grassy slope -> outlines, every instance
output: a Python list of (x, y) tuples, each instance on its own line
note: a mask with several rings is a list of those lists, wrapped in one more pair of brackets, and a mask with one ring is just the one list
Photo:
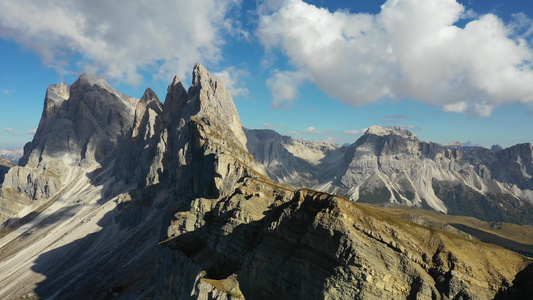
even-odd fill
[(498, 222), (487, 222), (472, 217), (451, 215), (440, 213), (433, 211), (403, 206), (389, 207), (370, 205), (373, 208), (387, 214), (405, 219), (412, 220), (416, 218), (424, 220), (428, 226), (443, 228), (448, 224), (460, 230), (469, 234), (482, 241), (498, 245), (510, 249), (516, 250), (521, 253), (531, 255), (533, 252), (533, 226)]

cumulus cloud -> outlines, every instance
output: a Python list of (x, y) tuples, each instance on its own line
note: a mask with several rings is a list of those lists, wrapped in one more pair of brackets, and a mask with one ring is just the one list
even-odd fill
[(333, 145), (338, 145), (338, 142), (333, 138), (331, 137), (329, 137), (324, 140), (320, 142), (322, 142), (327, 143)]
[(27, 131), (27, 133), (31, 135), (34, 135), (36, 133), (37, 129), (38, 128), (34, 128)]
[(305, 129), (301, 130), (290, 131), (285, 133), (286, 134), (293, 136), (305, 135), (314, 134), (330, 133), (334, 132), (333, 130), (329, 129), (324, 129), (320, 130), (312, 126), (310, 126)]
[(407, 125), (400, 125), (399, 127), (404, 129), (411, 130), (418, 130), (416, 131), (422, 130), (426, 130), (426, 128), (421, 126)]
[(235, 66), (231, 66), (219, 72), (214, 72), (213, 75), (216, 78), (221, 78), (224, 82), (227, 89), (230, 93), (233, 98), (242, 98), (248, 96), (249, 90), (245, 87), (245, 83), (240, 79), (250, 74), (246, 71), (241, 69), (237, 69)]
[(309, 74), (305, 71), (283, 71), (275, 70), (273, 76), (267, 80), (266, 84), (270, 90), (272, 95), (272, 106), (276, 108), (289, 108), (292, 106), (292, 102), (299, 96), (299, 86), (310, 79)]
[(399, 121), (408, 121), (410, 118), (408, 116), (402, 115), (387, 115), (389, 116), (384, 116), (385, 120), (382, 122), (386, 123), (395, 124)]
[(13, 129), (11, 128), (7, 128), (3, 131), (8, 132), (13, 132)]
[(411, 119), (407, 116), (403, 115), (386, 115), (388, 116), (383, 116), (388, 119), (401, 120), (405, 121)]
[(364, 128), (362, 129), (350, 130), (344, 131), (345, 134), (354, 135), (361, 135), (365, 133), (368, 129), (369, 128)]
[[(0, 36), (11, 39), (38, 53), (46, 64), (61, 73), (76, 72), (80, 69), (87, 71), (99, 71), (105, 77), (124, 81), (129, 84), (139, 84), (142, 79), (141, 70), (158, 70), (157, 76), (168, 78), (175, 73), (183, 78), (187, 77), (195, 62), (217, 62), (221, 57), (222, 33), (239, 34), (238, 24), (227, 18), (227, 14), (236, 6), (240, 5), (240, 0), (206, 0), (188, 1), (184, 0), (151, 2), (142, 0), (135, 0), (124, 2), (99, 0), (95, 1), (74, 0), (67, 3), (55, 0), (32, 1), (28, 0), (5, 0), (0, 2)], [(80, 55), (83, 59), (72, 67), (69, 60)]]
[(309, 127), (302, 131), (305, 133), (320, 133), (323, 131), (318, 130), (314, 127), (310, 126), (312, 127)]
[(278, 128), (287, 128), (287, 126), (281, 125), (276, 125), (268, 123), (263, 123), (262, 126), (264, 127), (273, 129)]
[[(267, 83), (274, 95), (278, 95), (276, 87), (281, 86), (286, 91), (273, 99), (274, 106), (282, 99), (294, 101), (298, 94), (297, 87), (306, 81), (312, 82), (330, 96), (352, 105), (362, 105), (383, 98), (403, 99), (408, 98), (443, 107), (444, 112), (466, 112), (474, 115), (485, 116), (490, 115), (495, 107), (505, 102), (533, 103), (533, 50), (527, 39), (532, 34), (533, 22), (522, 14), (515, 15), (513, 22), (506, 24), (494, 14), (478, 16), (454, 0), (388, 0), (381, 7), (381, 12), (375, 15), (342, 11), (332, 12), (306, 3), (300, 0), (275, 1), (260, 17), (257, 35), (268, 51), (278, 49), (287, 57), (294, 70), (274, 74), (270, 80), (278, 84)], [(291, 82), (285, 87), (281, 81), (282, 74), (307, 74), (296, 82)], [(454, 25), (461, 20), (468, 21), (464, 27)]]

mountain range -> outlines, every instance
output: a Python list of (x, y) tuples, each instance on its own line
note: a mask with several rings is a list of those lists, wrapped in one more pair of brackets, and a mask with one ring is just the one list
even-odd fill
[(401, 205), (431, 209), (443, 213), (472, 216), (492, 222), (533, 223), (532, 144), (523, 144), (495, 151), (476, 147), (448, 147), (422, 141), (405, 129), (373, 126), (351, 146), (335, 146), (325, 143), (294, 140), (270, 130), (250, 130), (242, 128), (237, 110), (222, 80), (216, 80), (198, 63), (192, 72), (192, 85), (186, 90), (177, 76), (169, 86), (164, 102), (149, 88), (139, 100), (118, 92), (98, 76), (83, 74), (73, 85), (57, 84), (47, 88), (42, 117), (33, 140), (24, 147), (24, 154), (17, 165), (3, 164), (0, 193), (0, 299), (82, 298), (101, 299), (396, 299), (512, 299), (530, 294), (533, 268), (528, 258), (498, 246), (482, 243), (470, 234), (456, 228), (438, 227), (385, 213), (380, 206), (361, 204)]
[(14, 162), (17, 162), (23, 154), (23, 150), (22, 148), (20, 149), (16, 149), (12, 150), (6, 149), (0, 149), (0, 157), (10, 160)]

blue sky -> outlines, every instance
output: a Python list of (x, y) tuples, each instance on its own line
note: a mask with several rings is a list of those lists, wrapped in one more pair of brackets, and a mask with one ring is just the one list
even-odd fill
[(244, 126), (251, 128), (270, 128), (284, 134), (309, 140), (334, 140), (340, 143), (352, 143), (371, 125), (400, 126), (410, 130), (422, 139), (446, 144), (452, 141), (479, 143), (487, 148), (496, 143), (506, 147), (519, 143), (533, 142), (533, 8), (528, 1), (456, 0), (320, 1), (281, 0), (259, 1), (221, 0), (161, 1), (156, 5), (149, 1), (133, 0), (124, 5), (113, 1), (71, 1), (67, 4), (54, 0), (0, 0), (0, 148), (20, 148), (31, 139), (41, 115), (45, 90), (49, 85), (63, 81), (70, 85), (82, 72), (97, 73), (122, 93), (140, 98), (146, 87), (152, 87), (162, 100), (173, 75), (178, 75), (189, 86), (193, 63), (201, 62), (216, 76), (222, 77), (232, 94)]

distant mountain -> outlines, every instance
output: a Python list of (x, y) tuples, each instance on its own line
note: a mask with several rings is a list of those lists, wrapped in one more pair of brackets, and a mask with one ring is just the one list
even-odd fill
[[(469, 235), (456, 229), (447, 231), (422, 225), (336, 195), (298, 187), (304, 184), (347, 195), (358, 201), (363, 198), (448, 209), (451, 205), (434, 193), (434, 186), (451, 188), (449, 195), (454, 195), (454, 189), (522, 193), (513, 204), (522, 205), (529, 185), (530, 145), (521, 145), (483, 156), (483, 150), (462, 151), (422, 142), (410, 132), (397, 128), (372, 127), (353, 145), (341, 147), (322, 142), (307, 142), (284, 137), (274, 132), (243, 129), (235, 106), (222, 81), (214, 80), (202, 64), (193, 69), (191, 86), (186, 90), (177, 76), (168, 88), (164, 104), (150, 88), (139, 100), (121, 94), (97, 76), (83, 75), (72, 85), (58, 84), (48, 88), (41, 122), (31, 143), (26, 145), (18, 166), (9, 166), (0, 188), (0, 217), (4, 220), (0, 233), (0, 299), (191, 299), (483, 299), (520, 297), (532, 293), (528, 278), (533, 266), (528, 259), (510, 250), (468, 239)], [(468, 203), (476, 203), (476, 199), (459, 196)]]
[(288, 184), (294, 187), (300, 187), (304, 186), (311, 187), (317, 184), (318, 182), (315, 174), (317, 167), (326, 156), (340, 147), (324, 142), (311, 142), (293, 139), (287, 136), (283, 136), (272, 130), (265, 129), (261, 130), (252, 130), (244, 129), (247, 139), (247, 148), (257, 161), (263, 164), (268, 177), (280, 183)]
[(492, 145), (491, 147), (491, 151), (498, 151), (504, 149), (499, 145)]
[(16, 149), (12, 150), (6, 149), (0, 149), (0, 157), (2, 157), (14, 162), (17, 162), (23, 155), (23, 150), (22, 148), (20, 149)]
[(470, 141), (463, 143), (456, 141), (455, 141), (445, 145), (446, 148), (451, 149), (457, 149), (468, 150), (478, 148), (483, 148), (480, 144), (476, 143), (474, 143)]
[(289, 138), (270, 132), (268, 138), (256, 138), (265, 131), (245, 131), (249, 137), (248, 146), (250, 153), (264, 165), (267, 172), (277, 182), (294, 186), (303, 186), (347, 197), (355, 201), (371, 203), (395, 203), (427, 208), (447, 213), (472, 216), (491, 221), (501, 221), (533, 224), (533, 146), (529, 144), (521, 144), (505, 149), (493, 151), (477, 146), (440, 145), (435, 143), (421, 141), (413, 133), (398, 127), (386, 127), (372, 126), (355, 143), (347, 147), (333, 148), (321, 148), (316, 144), (310, 143), (301, 146), (307, 149), (317, 149), (311, 160), (299, 154), (291, 148), (294, 142)]

